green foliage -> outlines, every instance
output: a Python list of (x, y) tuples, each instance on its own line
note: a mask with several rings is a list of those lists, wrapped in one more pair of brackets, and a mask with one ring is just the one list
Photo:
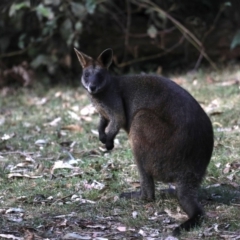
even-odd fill
[[(211, 54), (217, 59), (221, 59), (221, 55), (212, 46), (213, 42), (220, 46), (219, 42), (227, 42), (231, 49), (238, 47), (240, 42), (240, 34), (233, 27), (229, 27), (223, 38), (218, 37), (222, 31), (218, 25), (221, 19), (224, 20), (227, 13), (233, 23), (238, 16), (238, 12), (231, 14), (235, 7), (234, 3), (230, 1), (221, 2), (217, 0), (210, 1), (206, 0), (187, 1), (137, 0), (120, 1), (116, 0), (28, 0), (1, 0), (0, 5), (1, 14), (0, 23), (0, 87), (3, 78), (12, 75), (4, 72), (25, 62), (36, 72), (43, 74), (47, 78), (60, 82), (69, 74), (79, 72), (80, 68), (73, 50), (74, 46), (89, 54), (96, 55), (109, 46), (114, 49), (114, 63), (119, 68), (115, 72), (155, 71), (160, 65), (163, 69), (186, 65), (184, 61), (188, 63), (187, 67), (193, 68), (200, 54), (213, 65), (213, 61), (209, 61)], [(235, 34), (232, 40), (227, 37)], [(186, 42), (191, 43), (186, 46)], [(225, 56), (227, 52), (223, 51)]]
[[(70, 61), (64, 61), (64, 59), (69, 59), (69, 55), (74, 47), (79, 47), (80, 37), (81, 36), (83, 23), (88, 14), (94, 14), (97, 6), (97, 1), (93, 0), (77, 1), (51, 0), (38, 1), (38, 5), (34, 5), (28, 0), (23, 0), (21, 1), (13, 2), (9, 7), (5, 8), (1, 14), (4, 16), (0, 22), (0, 29), (4, 34), (0, 38), (0, 53), (2, 57), (10, 55), (15, 56), (24, 54), (24, 59), (31, 63), (32, 68), (41, 70), (46, 69), (49, 74), (54, 75), (59, 69), (59, 67), (70, 67)], [(10, 58), (11, 65), (18, 59)]]
[(231, 43), (231, 47), (230, 45), (231, 50), (235, 48), (236, 46), (240, 45), (240, 30), (238, 30), (234, 36)]

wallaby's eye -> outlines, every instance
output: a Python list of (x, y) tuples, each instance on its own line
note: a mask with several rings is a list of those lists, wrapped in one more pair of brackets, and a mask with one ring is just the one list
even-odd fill
[(84, 75), (85, 78), (88, 78), (89, 76), (89, 72), (85, 72)]

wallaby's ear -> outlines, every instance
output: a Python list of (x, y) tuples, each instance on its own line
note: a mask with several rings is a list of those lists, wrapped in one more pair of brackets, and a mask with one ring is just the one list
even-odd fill
[(79, 51), (75, 48), (74, 47), (75, 52), (82, 67), (83, 68), (85, 68), (92, 59), (90, 56), (88, 56), (85, 54)]
[(111, 66), (113, 56), (113, 52), (112, 49), (109, 48), (105, 50), (98, 56), (97, 61), (99, 61), (104, 67), (109, 68), (110, 64)]

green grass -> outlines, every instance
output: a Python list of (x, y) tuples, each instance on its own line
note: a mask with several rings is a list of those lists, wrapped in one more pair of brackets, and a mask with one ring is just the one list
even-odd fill
[[(174, 218), (178, 213), (179, 206), (176, 199), (160, 199), (158, 192), (156, 202), (152, 203), (122, 200), (118, 198), (120, 192), (135, 189), (138, 185), (138, 175), (126, 135), (122, 130), (117, 137), (118, 143), (113, 151), (107, 153), (101, 150), (102, 145), (93, 131), (97, 129), (98, 115), (82, 116), (80, 110), (90, 103), (82, 88), (55, 87), (48, 90), (36, 85), (33, 89), (11, 89), (6, 93), (0, 91), (1, 98), (0, 111), (0, 234), (10, 233), (19, 237), (24, 237), (29, 231), (37, 236), (53, 239), (61, 239), (65, 234), (75, 232), (81, 235), (93, 237), (94, 232), (98, 232), (98, 236), (110, 239), (143, 239), (141, 232), (156, 239), (170, 234), (173, 228), (183, 220)], [(206, 212), (207, 216), (202, 226), (182, 235), (182, 239), (219, 239), (224, 235), (232, 236), (239, 235), (240, 195), (240, 116), (240, 87), (236, 84), (221, 86), (226, 82), (231, 83), (232, 79), (240, 79), (240, 72), (237, 67), (224, 68), (221, 72), (212, 72), (208, 70), (199, 70), (198, 72), (169, 77), (181, 79), (181, 85), (189, 91), (207, 111), (211, 104), (216, 106), (209, 113), (214, 127), (215, 135), (215, 148), (200, 195), (201, 202)], [(52, 169), (56, 162), (61, 161), (68, 163), (72, 157), (76, 162), (72, 168), (62, 168)], [(10, 208), (20, 208), (25, 211), (24, 215), (5, 212)], [(61, 130), (68, 125), (80, 126), (81, 131)], [(28, 174), (30, 178), (25, 176), (8, 178), (15, 170), (22, 174)], [(167, 187), (158, 182), (155, 189)], [(165, 213), (166, 209), (172, 212), (172, 217)], [(19, 221), (13, 221), (14, 217), (23, 218)], [(137, 212), (137, 217), (133, 218), (133, 212)], [(3, 136), (9, 136), (9, 139), (3, 140)], [(127, 227), (121, 231), (118, 227)], [(43, 144), (35, 144), (39, 141)], [(57, 121), (54, 125), (53, 119)]]

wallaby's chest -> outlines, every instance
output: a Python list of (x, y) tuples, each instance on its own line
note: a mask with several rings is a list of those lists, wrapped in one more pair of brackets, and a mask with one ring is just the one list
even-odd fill
[(110, 118), (110, 110), (107, 106), (106, 104), (105, 104), (101, 101), (97, 99), (93, 98), (91, 99), (94, 106), (99, 114), (103, 116), (105, 118), (109, 120)]

